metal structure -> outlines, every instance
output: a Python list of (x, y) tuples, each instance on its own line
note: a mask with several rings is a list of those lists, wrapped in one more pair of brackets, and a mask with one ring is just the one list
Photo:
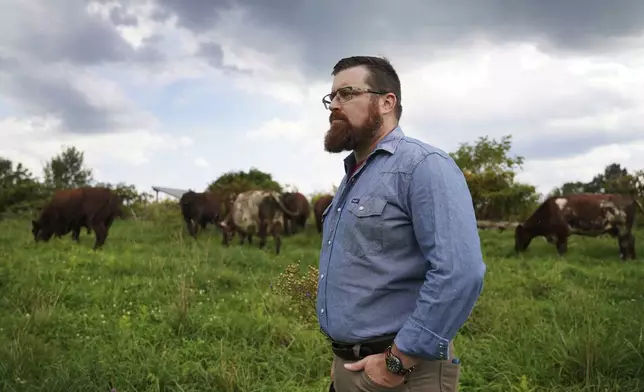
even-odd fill
[(188, 192), (190, 190), (186, 190), (173, 188), (166, 187), (152, 186), (152, 188), (156, 193), (156, 200), (158, 203), (159, 193), (160, 192), (161, 192), (174, 197), (178, 199), (180, 199), (183, 194)]

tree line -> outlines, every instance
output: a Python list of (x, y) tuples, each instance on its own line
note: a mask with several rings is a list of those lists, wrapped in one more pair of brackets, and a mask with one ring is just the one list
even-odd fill
[[(539, 194), (533, 185), (517, 181), (516, 176), (522, 169), (524, 158), (516, 155), (511, 156), (511, 135), (497, 140), (484, 136), (471, 143), (461, 143), (457, 150), (450, 154), (464, 173), (472, 196), (478, 220), (522, 220), (531, 214), (543, 196), (560, 195), (585, 192), (629, 194), (644, 200), (644, 169), (630, 172), (618, 163), (612, 163), (586, 183), (580, 181), (565, 183), (545, 195)], [(34, 213), (49, 199), (55, 190), (85, 186), (105, 186), (115, 190), (130, 207), (141, 207), (153, 201), (152, 193), (138, 191), (134, 185), (121, 182), (114, 184), (95, 181), (92, 169), (84, 163), (84, 153), (73, 146), (63, 146), (62, 151), (45, 163), (42, 169), (42, 179), (38, 179), (21, 163), (0, 157), (0, 215)], [(230, 194), (252, 189), (267, 189), (283, 192), (288, 185), (277, 183), (271, 174), (252, 167), (249, 171), (228, 171), (211, 182), (206, 189), (225, 198)], [(311, 195), (312, 203), (325, 192)], [(329, 193), (334, 193), (337, 187), (333, 186)]]

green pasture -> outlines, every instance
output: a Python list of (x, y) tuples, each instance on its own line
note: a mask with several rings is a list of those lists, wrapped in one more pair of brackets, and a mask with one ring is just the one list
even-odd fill
[[(210, 228), (196, 240), (188, 237), (178, 215), (135, 221), (115, 221), (103, 251), (92, 252), (93, 237), (82, 231), (80, 244), (73, 243), (70, 236), (44, 244), (34, 244), (28, 219), (0, 221), (0, 391), (118, 391), (328, 391), (331, 352), (315, 323), (313, 302), (305, 296), (293, 298), (275, 289), (290, 283), (301, 294), (313, 285), (304, 276), (310, 266), (317, 266), (320, 238), (311, 223), (306, 232), (283, 239), (282, 253), (276, 258), (271, 238), (264, 251), (247, 244), (240, 246), (236, 237), (229, 248), (222, 248), (220, 233)], [(635, 391), (644, 389), (644, 262), (644, 230), (636, 233), (639, 261), (620, 262), (615, 239), (571, 238), (568, 255), (560, 260), (554, 247), (537, 238), (523, 257), (512, 256), (512, 232), (484, 231), (481, 235), (487, 266), (484, 291), (472, 315), (455, 340), (456, 350), (463, 363), (460, 391)], [(290, 265), (297, 265), (303, 278), (280, 279), (279, 275)]]

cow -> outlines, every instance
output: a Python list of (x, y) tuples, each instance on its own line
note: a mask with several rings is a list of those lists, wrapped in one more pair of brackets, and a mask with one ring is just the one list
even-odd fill
[(104, 244), (113, 221), (116, 217), (125, 218), (121, 207), (122, 199), (110, 189), (102, 187), (82, 187), (77, 188), (57, 190), (50, 201), (42, 209), (38, 220), (32, 220), (32, 231), (35, 241), (48, 242), (53, 235), (61, 237), (72, 231), (72, 239), (78, 243), (81, 228), (86, 227), (89, 235), (92, 229), (95, 234), (94, 250), (101, 248)]
[(323, 225), (322, 215), (324, 211), (331, 203), (333, 199), (333, 195), (323, 195), (316, 200), (313, 207), (316, 224), (317, 231), (322, 234), (322, 223)]
[(199, 193), (192, 191), (188, 191), (182, 195), (179, 202), (182, 214), (188, 231), (194, 239), (200, 226), (203, 231), (209, 222), (219, 227), (219, 221), (222, 208), (222, 203), (221, 199), (211, 192), (203, 192)]
[(605, 234), (618, 239), (621, 260), (635, 259), (635, 241), (632, 231), (637, 207), (644, 213), (643, 205), (632, 197), (623, 195), (613, 194), (581, 193), (561, 196), (553, 196), (546, 199), (524, 223), (517, 225), (515, 232), (515, 249), (517, 253), (525, 251), (534, 237), (543, 236), (550, 243), (555, 245), (560, 257), (567, 252), (568, 242), (568, 237), (572, 235), (595, 237)]
[(266, 237), (269, 232), (274, 239), (276, 248), (275, 249), (276, 254), (280, 254), (281, 242), (280, 234), (283, 230), (283, 214), (287, 215), (291, 218), (296, 218), (299, 214), (290, 210), (284, 205), (282, 197), (279, 192), (266, 190), (252, 190), (239, 193), (235, 199), (225, 219), (220, 222), (224, 232), (223, 239), (223, 244), (228, 246), (229, 234), (237, 232), (243, 244), (245, 238), (248, 238), (250, 244), (253, 235), (257, 234), (260, 238), (259, 248), (262, 249), (266, 244)]
[(295, 218), (291, 218), (284, 214), (284, 230), (286, 234), (293, 234), (300, 230), (298, 229), (304, 230), (310, 211), (309, 203), (306, 197), (302, 194), (298, 192), (288, 192), (283, 194), (283, 201), (285, 206), (290, 210), (295, 212), (299, 215)]

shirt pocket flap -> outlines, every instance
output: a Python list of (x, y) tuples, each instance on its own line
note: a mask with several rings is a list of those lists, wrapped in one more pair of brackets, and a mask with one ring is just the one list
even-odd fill
[(349, 210), (355, 215), (360, 218), (365, 217), (382, 215), (384, 209), (387, 203), (386, 200), (378, 197), (375, 197), (364, 200), (363, 202), (350, 204)]

